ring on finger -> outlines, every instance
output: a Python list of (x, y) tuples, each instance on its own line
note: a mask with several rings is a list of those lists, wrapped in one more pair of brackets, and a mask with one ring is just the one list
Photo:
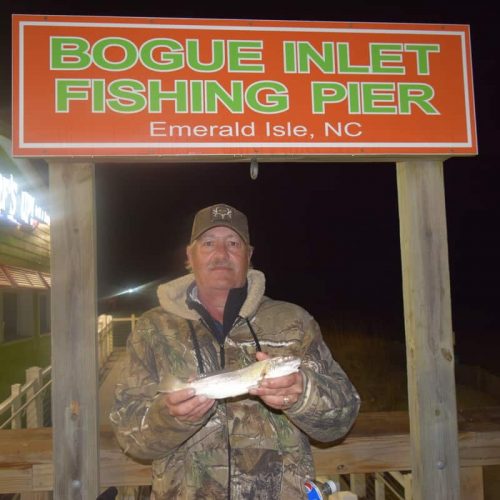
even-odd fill
[(283, 396), (283, 405), (285, 406), (289, 406), (290, 404), (290, 398), (287, 396)]

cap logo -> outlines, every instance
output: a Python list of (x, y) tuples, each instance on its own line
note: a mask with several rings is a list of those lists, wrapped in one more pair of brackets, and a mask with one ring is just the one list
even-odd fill
[(219, 220), (226, 221), (230, 221), (232, 220), (233, 212), (231, 208), (229, 207), (218, 206), (211, 209), (211, 218), (212, 222)]

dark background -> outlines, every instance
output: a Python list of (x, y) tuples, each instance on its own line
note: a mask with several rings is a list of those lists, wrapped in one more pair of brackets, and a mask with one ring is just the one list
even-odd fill
[[(96, 165), (99, 292), (101, 310), (123, 307), (140, 309), (151, 305), (154, 299), (153, 286), (141, 293), (115, 296), (127, 288), (176, 277), (184, 273), (184, 252), (193, 215), (198, 209), (218, 201), (231, 204), (248, 214), (255, 251), (253, 265), (267, 274), (267, 295), (301, 304), (322, 322), (340, 325), (355, 324), (366, 331), (404, 341), (400, 250), (395, 166), (391, 164), (261, 163), (258, 180), (250, 180), (249, 164), (112, 164)], [(449, 23), (470, 24), (479, 149), (478, 157), (449, 159), (444, 163), (453, 317), (457, 354), (465, 362), (482, 364), (497, 372), (499, 340), (498, 299), (500, 236), (498, 127), (498, 29), (496, 17), (480, 2), (461, 5), (437, 0), (414, 3), (353, 1), (340, 4), (310, 1), (293, 5), (289, 2), (206, 2), (202, 3), (146, 2), (89, 2), (74, 4), (64, 1), (3, 1), (1, 8), (1, 79), (0, 98), (5, 108), (10, 101), (10, 13), (184, 17), (397, 22)]]

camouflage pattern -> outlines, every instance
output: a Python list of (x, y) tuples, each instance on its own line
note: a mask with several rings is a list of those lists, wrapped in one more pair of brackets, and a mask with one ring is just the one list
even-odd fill
[[(197, 374), (198, 366), (186, 318), (193, 321), (207, 372), (219, 370), (219, 347), (213, 336), (201, 322), (197, 313), (186, 306), (186, 291), (194, 276), (189, 275), (161, 286), (158, 291), (160, 306), (145, 313), (138, 322), (136, 330), (128, 341), (128, 365), (121, 381), (117, 386), (115, 403), (110, 416), (118, 441), (127, 454), (141, 460), (152, 460), (153, 476), (153, 496), (156, 500), (221, 498), (244, 499), (297, 499), (306, 497), (303, 484), (305, 479), (315, 477), (309, 439), (328, 443), (337, 440), (348, 432), (358, 413), (360, 402), (357, 392), (324, 343), (317, 323), (305, 310), (293, 304), (272, 300), (264, 296), (264, 274), (251, 269), (248, 274), (249, 290), (247, 298), (240, 311), (240, 317), (249, 319), (263, 350), (272, 356), (293, 355), (301, 357), (304, 382), (304, 393), (297, 403), (284, 412), (271, 409), (258, 398), (247, 395), (225, 400), (219, 400), (200, 422), (182, 422), (168, 414), (160, 396), (156, 394), (156, 385), (168, 372), (184, 380)], [(238, 318), (225, 342), (226, 368), (233, 370), (254, 362), (256, 346), (245, 320)]]

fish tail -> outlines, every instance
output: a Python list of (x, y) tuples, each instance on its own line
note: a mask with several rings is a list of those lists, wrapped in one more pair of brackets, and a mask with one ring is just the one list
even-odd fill
[(158, 387), (158, 392), (164, 392), (168, 393), (183, 389), (188, 385), (186, 384), (170, 373), (168, 373), (161, 381)]

